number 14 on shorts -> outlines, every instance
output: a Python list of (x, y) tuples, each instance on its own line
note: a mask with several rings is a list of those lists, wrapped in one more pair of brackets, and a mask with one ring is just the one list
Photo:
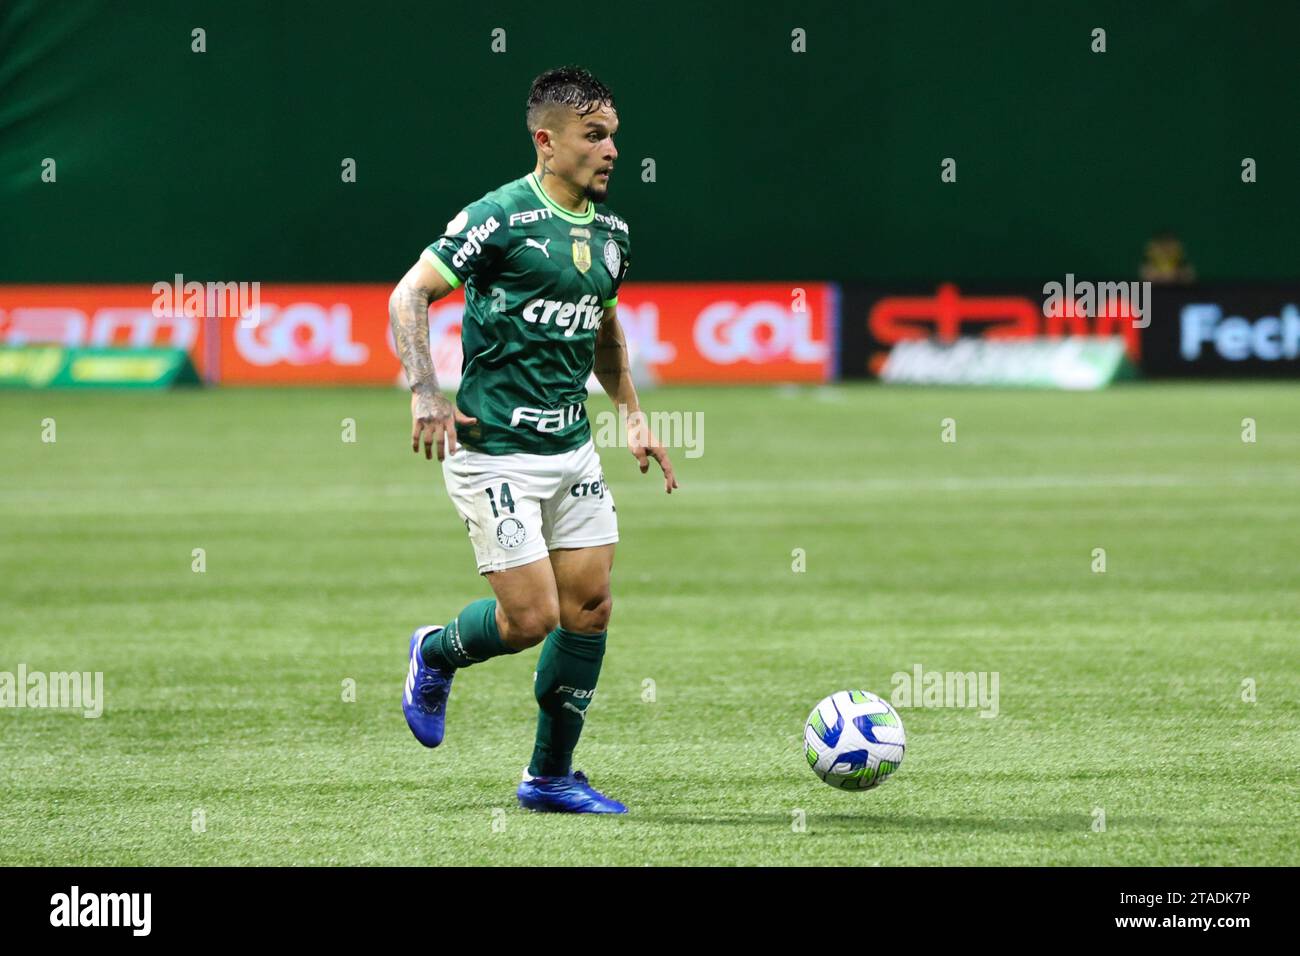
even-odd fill
[[(510, 491), (509, 482), (501, 484), (499, 495), (501, 509), (506, 509), (512, 515), (515, 511), (515, 502)], [(492, 509), (493, 517), (496, 518), (500, 516), (497, 501), (492, 488), (488, 486), (485, 490)]]

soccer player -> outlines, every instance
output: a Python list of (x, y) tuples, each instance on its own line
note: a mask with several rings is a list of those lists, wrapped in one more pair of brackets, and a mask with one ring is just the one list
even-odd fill
[[(535, 170), (488, 193), (459, 212), (403, 278), (390, 297), (390, 321), (412, 393), (412, 451), (438, 455), (448, 493), (468, 531), (480, 574), (486, 575), (496, 598), (473, 601), (445, 626), (420, 626), (411, 637), (403, 710), (414, 736), (428, 748), (442, 743), (450, 684), (459, 669), (542, 643), (533, 687), (539, 710), (534, 749), (516, 796), (530, 810), (588, 813), (626, 813), (625, 806), (594, 789), (571, 762), (600, 673), (611, 606), (610, 576), (617, 533), (616, 511), (594, 447), (584, 403), (591, 372), (627, 417), (628, 445), (644, 475), (652, 458), (660, 465), (668, 494), (677, 486), (670, 459), (646, 425), (631, 378), (616, 306), (629, 259), (629, 225), (603, 204), (617, 155), (613, 139), (619, 124), (611, 92), (585, 69), (566, 67), (538, 75), (530, 89), (525, 120), (536, 151)], [(462, 379), (455, 404), (440, 392), (430, 358), (428, 304), (465, 284)]]

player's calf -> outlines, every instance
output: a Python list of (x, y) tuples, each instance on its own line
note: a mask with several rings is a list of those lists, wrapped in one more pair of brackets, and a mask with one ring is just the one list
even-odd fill
[(540, 708), (533, 757), (527, 771), (534, 776), (560, 777), (570, 773), (573, 753), (585, 723), (587, 709), (595, 694), (606, 646), (606, 633), (584, 634), (559, 627), (550, 634), (538, 659), (533, 692)]
[(480, 599), (469, 604), (446, 627), (430, 633), (424, 639), (421, 649), (423, 659), (428, 665), (446, 671), (452, 671), (505, 654), (517, 653), (522, 647), (505, 641), (500, 629), (498, 602), (494, 599)]
[(506, 613), (506, 629), (501, 639), (514, 650), (522, 650), (542, 643), (550, 633), (560, 625), (560, 614), (556, 607), (526, 608), (514, 614)]
[(471, 603), (445, 627), (430, 626), (417, 629), (411, 637), (407, 682), (404, 688), (402, 707), (409, 727), (419, 741), (429, 747), (437, 747), (444, 738), (446, 709), (452, 681), (458, 669), (499, 655), (515, 653), (521, 648), (509, 646), (502, 639), (497, 622), (497, 602), (493, 599), (484, 599)]

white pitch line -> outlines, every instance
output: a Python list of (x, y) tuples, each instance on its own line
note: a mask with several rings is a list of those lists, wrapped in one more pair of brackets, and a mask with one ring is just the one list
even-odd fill
[[(392, 483), (384, 485), (341, 485), (310, 488), (175, 485), (146, 488), (81, 486), (62, 489), (23, 489), (0, 492), (0, 511), (21, 512), (40, 505), (57, 514), (96, 514), (108, 512), (168, 514), (263, 513), (282, 511), (289, 513), (332, 510), (384, 511), (409, 505), (396, 503), (411, 498), (429, 498), (431, 508), (445, 503), (440, 484)], [(1145, 488), (1180, 488), (1267, 485), (1275, 489), (1300, 485), (1300, 472), (1254, 469), (1248, 472), (1222, 474), (1166, 475), (1001, 475), (974, 477), (910, 478), (864, 478), (852, 480), (762, 479), (735, 481), (690, 480), (680, 491), (685, 496), (729, 494), (758, 494), (775, 498), (812, 493), (845, 494), (970, 493), (996, 491), (1025, 492), (1070, 489)]]
[(1259, 469), (1250, 473), (1215, 476), (1159, 475), (1065, 475), (958, 477), (905, 479), (883, 478), (865, 478), (853, 481), (804, 479), (708, 482), (701, 480), (691, 482), (691, 491), (711, 493), (809, 491), (839, 493), (864, 492), (1027, 490), (1047, 490), (1074, 488), (1207, 487), (1226, 484), (1252, 484), (1289, 482), (1300, 484), (1300, 473), (1270, 474)]

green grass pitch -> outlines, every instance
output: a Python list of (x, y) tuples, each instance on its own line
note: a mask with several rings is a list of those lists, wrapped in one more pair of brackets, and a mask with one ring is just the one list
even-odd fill
[[(99, 720), (60, 710), (0, 709), (0, 864), (1175, 864), (1299, 863), (1300, 674), (1300, 390), (1287, 385), (1133, 385), (1098, 394), (834, 388), (661, 389), (643, 396), (646, 408), (704, 413), (703, 456), (673, 452), (682, 487), (670, 497), (619, 448), (601, 450), (621, 525), (608, 656), (575, 766), (632, 809), (624, 819), (533, 815), (516, 808), (513, 793), (532, 746), (534, 650), (462, 671), (450, 700), (447, 743), (427, 752), (409, 735), (398, 706), (411, 628), (444, 621), (487, 590), (436, 465), (410, 454), (408, 403), (398, 390), (200, 390), (175, 394), (11, 393), (0, 396), (0, 671), (103, 671), (107, 705)], [(999, 674), (998, 716), (955, 707), (902, 709), (910, 746), (901, 769), (882, 787), (862, 794), (832, 791), (809, 772), (800, 743), (804, 718), (822, 695), (854, 687), (891, 695), (893, 674), (924, 670)], [(956, 442), (941, 442), (942, 419), (955, 419)], [(1241, 441), (1245, 417), (1256, 420), (1257, 442)], [(1094, 548), (1105, 548), (1106, 572), (1093, 573)], [(42, 442), (42, 420), (54, 419), (56, 442)], [(342, 441), (343, 419), (355, 420), (356, 442)], [(194, 548), (206, 552), (206, 572), (192, 571)]]

